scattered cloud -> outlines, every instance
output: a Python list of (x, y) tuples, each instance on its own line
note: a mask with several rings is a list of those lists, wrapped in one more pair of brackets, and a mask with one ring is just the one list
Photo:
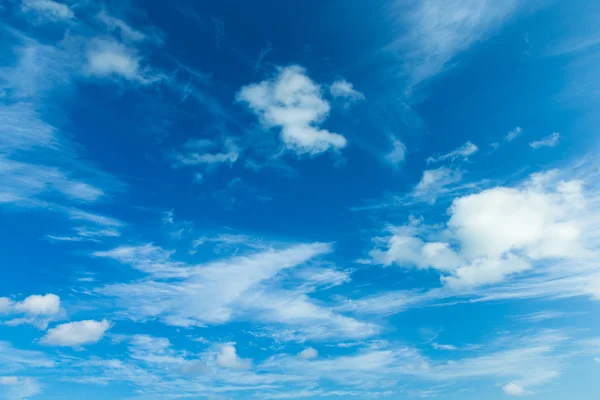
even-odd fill
[(387, 161), (396, 166), (405, 161), (406, 155), (406, 150), (407, 152), (406, 146), (403, 142), (396, 138), (391, 136), (392, 149), (385, 157)]
[(529, 144), (533, 149), (537, 149), (543, 147), (554, 147), (558, 145), (560, 137), (560, 134), (557, 132), (553, 132), (552, 134), (545, 137), (537, 141), (533, 141)]
[(317, 357), (318, 356), (318, 352), (313, 348), (312, 347), (308, 347), (300, 352), (297, 356), (303, 359), (313, 359)]
[[(219, 153), (201, 153), (195, 152), (177, 153), (175, 156), (175, 162), (177, 166), (215, 165), (225, 163), (233, 164), (237, 161), (240, 155), (240, 148), (231, 140), (226, 140), (223, 147), (223, 152)], [(189, 149), (202, 149), (213, 145), (212, 141), (209, 143), (204, 140), (200, 139), (199, 140), (189, 141), (186, 143), (185, 147)]]
[(446, 154), (438, 156), (432, 156), (427, 159), (427, 164), (435, 163), (447, 160), (453, 161), (457, 159), (467, 160), (469, 156), (472, 155), (478, 151), (478, 147), (469, 141), (464, 144), (458, 148)]
[(105, 319), (101, 321), (87, 320), (65, 323), (57, 326), (48, 330), (40, 342), (43, 344), (51, 346), (58, 346), (79, 347), (84, 345), (93, 344), (101, 340), (107, 330), (111, 328), (111, 324)]
[(437, 197), (443, 193), (449, 190), (448, 187), (453, 184), (459, 182), (462, 178), (462, 173), (461, 171), (445, 167), (441, 167), (433, 170), (425, 170), (419, 183), (416, 185), (411, 193), (411, 196), (418, 200), (427, 202), (431, 204), (435, 203)]
[(16, 326), (24, 324), (31, 324), (41, 329), (46, 329), (48, 323), (61, 317), (64, 312), (61, 307), (60, 302), (60, 298), (56, 295), (50, 293), (45, 295), (32, 295), (19, 302), (17, 302), (5, 297), (0, 297), (0, 317), (4, 314), (12, 316), (17, 315), (19, 316), (3, 323), (10, 326)]
[(337, 80), (330, 85), (329, 90), (332, 96), (338, 98), (342, 98), (350, 102), (353, 102), (366, 99), (365, 98), (364, 94), (354, 89), (353, 84), (343, 79), (339, 79), (341, 80)]
[(9, 400), (19, 400), (26, 399), (41, 393), (42, 387), (37, 380), (29, 377), (5, 376), (0, 376), (0, 395)]
[(280, 128), (281, 138), (286, 148), (299, 155), (306, 154), (315, 155), (330, 150), (338, 150), (343, 148), (347, 145), (347, 141), (342, 135), (320, 128), (321, 123), (326, 119), (330, 111), (330, 105), (322, 96), (321, 88), (308, 77), (305, 69), (299, 66), (281, 67), (277, 75), (271, 79), (243, 87), (237, 94), (237, 100), (247, 104), (258, 117), (265, 128)]
[(144, 33), (133, 28), (128, 24), (124, 21), (111, 15), (105, 10), (101, 10), (97, 15), (97, 19), (107, 26), (106, 27), (111, 31), (118, 31), (123, 39), (127, 40), (136, 41), (144, 41), (147, 37)]
[(62, 3), (50, 0), (21, 0), (21, 11), (24, 13), (30, 13), (35, 14), (36, 18), (35, 21), (40, 22), (49, 22), (64, 21), (73, 19), (74, 15), (70, 7)]
[(509, 142), (513, 140), (517, 137), (521, 135), (523, 133), (523, 129), (521, 127), (517, 126), (516, 128), (509, 132), (508, 133), (505, 138), (506, 141)]

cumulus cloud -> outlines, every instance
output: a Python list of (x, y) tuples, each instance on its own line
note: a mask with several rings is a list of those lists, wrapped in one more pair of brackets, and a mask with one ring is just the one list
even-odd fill
[(318, 352), (313, 348), (312, 347), (308, 347), (300, 352), (297, 356), (303, 359), (312, 359), (317, 357), (318, 356)]
[(554, 147), (558, 145), (560, 137), (560, 134), (557, 132), (553, 132), (553, 133), (537, 141), (533, 141), (529, 144), (533, 149), (537, 149), (543, 147)]
[(21, 11), (25, 13), (35, 13), (39, 21), (48, 22), (53, 22), (63, 20), (71, 20), (74, 16), (72, 10), (65, 4), (50, 0), (22, 0), (21, 5)]
[(280, 69), (277, 75), (271, 79), (242, 87), (237, 94), (237, 100), (247, 104), (258, 117), (265, 128), (276, 128), (280, 130), (281, 138), (286, 148), (298, 154), (317, 154), (330, 150), (338, 150), (346, 147), (347, 141), (343, 135), (320, 128), (321, 123), (328, 117), (330, 110), (330, 104), (323, 98), (321, 88), (308, 77), (305, 69), (299, 66), (291, 66)]
[(427, 163), (434, 163), (443, 161), (448, 160), (452, 160), (461, 159), (466, 160), (471, 155), (478, 151), (478, 147), (474, 144), (469, 141), (464, 144), (456, 149), (446, 154), (441, 155), (437, 156), (432, 156), (427, 159)]
[(101, 340), (105, 333), (112, 325), (105, 319), (101, 321), (87, 320), (65, 323), (57, 326), (48, 330), (45, 335), (41, 340), (41, 343), (50, 346), (60, 346), (77, 347), (89, 344), (93, 344)]
[(247, 369), (251, 367), (252, 363), (251, 359), (244, 359), (239, 357), (235, 347), (235, 343), (231, 342), (222, 345), (217, 355), (216, 360), (217, 365), (224, 368), (241, 369)]
[(20, 316), (5, 322), (6, 325), (13, 326), (24, 324), (31, 324), (41, 329), (46, 329), (49, 322), (59, 317), (63, 312), (60, 305), (60, 298), (56, 295), (50, 294), (44, 295), (32, 295), (19, 302), (15, 302), (7, 298), (0, 298), (0, 314), (15, 315)]
[(528, 181), (517, 187), (496, 187), (455, 199), (449, 210), (450, 217), (447, 223), (447, 231), (437, 237), (447, 238), (441, 241), (428, 239), (429, 233), (415, 224), (394, 229), (391, 236), (385, 240), (386, 249), (375, 249), (370, 253), (374, 262), (385, 265), (395, 264), (420, 268), (434, 268), (444, 273), (442, 280), (446, 286), (455, 289), (474, 287), (502, 282), (508, 277), (531, 269), (538, 260), (567, 259), (578, 259), (587, 252), (581, 241), (584, 224), (579, 214), (585, 207), (582, 182), (577, 180), (566, 181), (558, 180), (556, 170), (545, 173), (531, 175)]

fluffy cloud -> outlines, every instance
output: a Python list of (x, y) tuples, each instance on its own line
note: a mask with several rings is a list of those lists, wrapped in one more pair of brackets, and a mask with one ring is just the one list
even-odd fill
[(15, 302), (7, 298), (0, 298), (0, 314), (19, 315), (19, 317), (10, 320), (4, 323), (11, 326), (25, 324), (31, 324), (45, 330), (49, 322), (59, 317), (63, 312), (60, 305), (60, 298), (53, 294), (47, 294), (45, 295), (32, 295), (19, 302)]
[(312, 347), (308, 347), (300, 352), (297, 356), (303, 359), (312, 359), (317, 357), (318, 356), (318, 352), (313, 348)]
[(449, 209), (450, 217), (447, 223), (447, 230), (442, 236), (448, 239), (444, 241), (427, 240), (428, 232), (415, 225), (392, 229), (392, 236), (386, 239), (386, 249), (374, 249), (371, 253), (374, 262), (385, 265), (395, 263), (402, 266), (415, 266), (419, 268), (434, 268), (448, 274), (441, 278), (447, 287), (461, 289), (502, 282), (507, 277), (531, 269), (537, 260), (560, 259), (577, 259), (586, 252), (581, 240), (584, 223), (579, 214), (585, 209), (582, 182), (577, 180), (566, 181), (558, 180), (556, 170), (542, 174), (533, 174), (527, 182), (515, 188), (497, 187), (455, 199)]
[(99, 321), (91, 320), (84, 320), (75, 322), (65, 323), (48, 330), (45, 336), (41, 339), (41, 343), (52, 346), (62, 346), (77, 347), (98, 342), (112, 325), (106, 320)]
[(543, 147), (554, 147), (558, 145), (560, 137), (560, 134), (557, 132), (553, 132), (553, 133), (537, 141), (533, 141), (529, 144), (533, 149), (537, 149)]
[(251, 359), (244, 359), (239, 357), (235, 347), (235, 343), (227, 343), (222, 345), (217, 355), (216, 360), (217, 365), (224, 368), (241, 369), (246, 369), (251, 367), (252, 363)]
[(25, 13), (35, 13), (37, 16), (39, 21), (53, 21), (68, 20), (72, 19), (74, 15), (70, 8), (65, 4), (49, 0), (22, 0), (21, 5), (21, 11)]
[(322, 96), (321, 88), (308, 77), (305, 70), (298, 66), (290, 66), (280, 69), (278, 75), (271, 79), (243, 87), (237, 94), (237, 100), (246, 103), (259, 117), (263, 125), (267, 128), (278, 128), (281, 132), (281, 138), (286, 148), (300, 154), (318, 154), (331, 149), (336, 150), (346, 147), (347, 141), (342, 135), (319, 128), (321, 124), (327, 117), (330, 110), (330, 105)]
[(86, 56), (87, 60), (86, 69), (88, 75), (103, 78), (117, 77), (136, 82), (145, 85), (154, 83), (162, 79), (162, 76), (150, 72), (148, 68), (142, 67), (141, 63), (142, 59), (136, 50), (112, 39), (96, 38), (89, 42)]
[(478, 147), (474, 144), (470, 142), (466, 142), (466, 143), (454, 150), (446, 154), (434, 157), (434, 156), (428, 158), (426, 163), (434, 163), (447, 160), (463, 159), (465, 160), (471, 155), (472, 155), (478, 151)]

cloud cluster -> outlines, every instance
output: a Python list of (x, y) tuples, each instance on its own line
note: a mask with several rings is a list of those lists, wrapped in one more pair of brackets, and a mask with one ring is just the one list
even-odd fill
[(577, 180), (567, 181), (558, 181), (554, 170), (547, 173), (532, 175), (528, 181), (516, 188), (497, 187), (455, 199), (449, 209), (450, 217), (447, 223), (447, 231), (435, 242), (423, 237), (417, 224), (396, 229), (388, 240), (385, 250), (376, 249), (371, 252), (374, 262), (385, 265), (415, 266), (419, 268), (433, 268), (443, 272), (442, 281), (449, 288), (460, 289), (474, 287), (502, 282), (508, 277), (531, 269), (538, 260), (553, 259), (577, 259), (586, 253), (581, 241), (584, 224), (580, 216), (585, 207), (582, 182)]

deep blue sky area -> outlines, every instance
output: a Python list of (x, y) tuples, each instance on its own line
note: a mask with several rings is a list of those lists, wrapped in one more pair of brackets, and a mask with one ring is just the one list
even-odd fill
[(0, 399), (393, 399), (498, 400), (517, 396), (535, 400), (594, 399), (599, 392), (600, 354), (600, 257), (600, 189), (597, 128), (600, 102), (600, 6), (594, 2), (549, 0), (217, 1), (5, 0), (0, 5)]

